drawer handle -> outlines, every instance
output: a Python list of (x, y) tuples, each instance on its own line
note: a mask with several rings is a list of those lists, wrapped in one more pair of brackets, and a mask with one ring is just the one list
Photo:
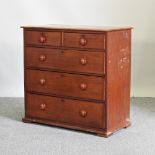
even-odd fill
[(87, 85), (85, 83), (81, 83), (83, 84), (80, 84), (80, 88), (83, 90), (86, 90), (87, 89)]
[(39, 59), (42, 63), (43, 62), (46, 60), (46, 56), (44, 55), (40, 55)]
[(82, 58), (81, 57), (80, 62), (82, 65), (86, 65), (87, 63), (87, 62), (86, 58)]
[(80, 45), (85, 46), (87, 44), (87, 40), (83, 37), (81, 38), (80, 39)]
[(42, 43), (45, 43), (46, 42), (46, 38), (44, 36), (40, 36), (39, 40), (41, 44)]
[(45, 110), (46, 108), (46, 104), (41, 104), (40, 107), (41, 110)]
[(46, 81), (45, 79), (40, 79), (40, 84), (43, 85), (47, 82)]
[(80, 116), (82, 117), (86, 117), (87, 115), (87, 111), (83, 110), (80, 111)]

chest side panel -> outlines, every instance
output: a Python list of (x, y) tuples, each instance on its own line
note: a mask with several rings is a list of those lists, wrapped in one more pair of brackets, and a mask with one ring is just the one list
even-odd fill
[(106, 97), (107, 103), (106, 108), (107, 106), (107, 130), (112, 131), (112, 132), (121, 128), (124, 127), (128, 126), (130, 122), (129, 120), (130, 104), (130, 81), (131, 51), (131, 30), (121, 30), (123, 31), (108, 32), (107, 35), (107, 58), (106, 63), (107, 69), (107, 73), (106, 82), (107, 80), (106, 88), (107, 92)]

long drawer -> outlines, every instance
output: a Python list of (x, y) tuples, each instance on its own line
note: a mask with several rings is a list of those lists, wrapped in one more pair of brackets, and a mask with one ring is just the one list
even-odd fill
[(47, 120), (51, 120), (61, 122), (65, 122), (69, 124), (81, 125), (90, 127), (99, 128), (104, 128), (105, 124), (104, 117), (104, 104), (99, 104), (91, 102), (79, 101), (77, 100), (63, 99), (55, 97), (51, 97), (47, 96), (30, 94), (26, 94), (26, 102), (27, 100), (26, 109), (26, 116), (32, 118), (38, 118)]
[(26, 79), (26, 89), (29, 91), (40, 92), (54, 94), (66, 96), (76, 97), (80, 98), (91, 99), (99, 100), (103, 101), (104, 99), (104, 78), (102, 77), (88, 76), (71, 74), (54, 72), (41, 71), (37, 70), (29, 70), (29, 69), (25, 71)]
[(25, 49), (26, 57), (26, 66), (29, 67), (36, 67), (41, 68), (54, 69), (67, 71), (80, 72), (89, 73), (104, 74), (104, 52), (95, 52), (97, 51), (91, 52), (86, 51), (70, 50), (64, 50), (54, 49), (38, 48), (28, 47)]

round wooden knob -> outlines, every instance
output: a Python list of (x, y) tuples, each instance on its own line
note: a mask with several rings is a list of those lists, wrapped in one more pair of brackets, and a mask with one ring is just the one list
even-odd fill
[(87, 85), (85, 83), (81, 83), (83, 84), (80, 84), (80, 88), (83, 90), (86, 90), (87, 89)]
[(80, 45), (85, 46), (87, 44), (87, 40), (83, 37), (81, 38), (80, 39)]
[(87, 62), (86, 58), (82, 58), (81, 57), (80, 62), (82, 65), (86, 65), (87, 63)]
[(44, 85), (46, 81), (44, 80), (46, 79), (40, 79), (40, 84), (43, 85)]
[(86, 117), (87, 115), (87, 111), (83, 110), (80, 111), (80, 116), (82, 117)]
[(46, 39), (44, 36), (40, 36), (39, 40), (40, 42), (41, 43), (45, 43)]
[(40, 55), (39, 59), (42, 63), (43, 62), (46, 60), (46, 56), (44, 55)]
[(41, 110), (45, 110), (46, 108), (46, 104), (41, 104), (40, 107)]

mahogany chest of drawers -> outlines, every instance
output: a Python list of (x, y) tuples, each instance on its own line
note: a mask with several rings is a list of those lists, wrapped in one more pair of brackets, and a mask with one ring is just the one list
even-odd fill
[(23, 119), (24, 122), (33, 122), (79, 130), (95, 133), (101, 136), (107, 137), (119, 129), (128, 127), (130, 124), (130, 82), (131, 36), (131, 27), (116, 28), (112, 27), (87, 27), (71, 26), (49, 25), (43, 26), (24, 26), (24, 74), (25, 96), (25, 116)]

